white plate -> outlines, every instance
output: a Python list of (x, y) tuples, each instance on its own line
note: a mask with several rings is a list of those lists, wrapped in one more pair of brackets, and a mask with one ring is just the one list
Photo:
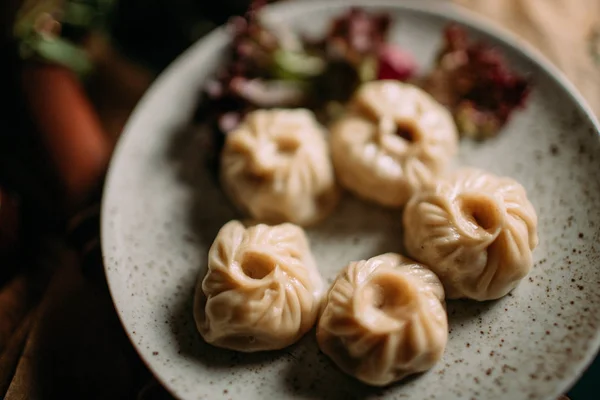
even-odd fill
[[(475, 35), (498, 45), (517, 69), (534, 74), (535, 86), (526, 111), (519, 113), (500, 136), (483, 144), (461, 143), (459, 162), (514, 177), (524, 185), (539, 215), (540, 246), (534, 252), (536, 264), (530, 276), (510, 295), (496, 302), (448, 302), (451, 336), (443, 360), (429, 372), (384, 390), (367, 388), (340, 372), (317, 350), (313, 332), (285, 351), (265, 354), (244, 355), (213, 348), (203, 343), (195, 329), (191, 308), (193, 291), (198, 273), (205, 267), (206, 252), (220, 226), (236, 216), (202, 164), (203, 135), (189, 127), (202, 83), (218, 66), (228, 39), (223, 29), (216, 31), (187, 51), (159, 78), (136, 109), (119, 144), (109, 172), (103, 205), (102, 244), (107, 277), (116, 308), (127, 332), (142, 358), (170, 392), (183, 399), (225, 398), (247, 399), (326, 398), (347, 399), (357, 397), (432, 399), (554, 399), (572, 385), (595, 354), (600, 341), (600, 188), (597, 174), (600, 169), (600, 144), (597, 125), (580, 96), (556, 69), (518, 41), (447, 4), (435, 2), (361, 1), (285, 2), (269, 9), (269, 17), (311, 33), (322, 31), (331, 17), (340, 13), (351, 3), (388, 10), (396, 20), (391, 38), (413, 52), (422, 66), (429, 65), (441, 39), (440, 30), (451, 20), (463, 23)], [(323, 275), (330, 280), (346, 262), (400, 249), (400, 213), (384, 211), (347, 198), (332, 217), (308, 233)]]

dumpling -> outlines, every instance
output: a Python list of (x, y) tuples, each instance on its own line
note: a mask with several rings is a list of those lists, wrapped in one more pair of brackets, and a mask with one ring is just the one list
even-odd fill
[(443, 282), (448, 298), (469, 298), (481, 301), (500, 298), (510, 292), (530, 270), (533, 264), (532, 252), (538, 243), (537, 228), (537, 215), (522, 186), (511, 178), (499, 177), (474, 168), (465, 168), (458, 171), (429, 190), (421, 192), (411, 199), (404, 210), (403, 218), (405, 247), (411, 256), (429, 266)]
[(234, 130), (227, 134), (221, 160), (221, 181), (225, 191), (238, 208), (258, 221), (275, 224), (289, 222), (304, 226), (317, 222), (333, 210), (338, 201), (339, 195), (323, 129), (318, 123), (310, 111), (303, 109), (286, 110), (281, 109), (255, 111), (247, 115), (243, 122)]
[(319, 312), (324, 291), (323, 283), (310, 250), (303, 228), (287, 223), (275, 226), (260, 224), (246, 228), (238, 221), (231, 221), (222, 227), (209, 251), (208, 260), (208, 271), (204, 278), (198, 281), (194, 304), (194, 315), (197, 328), (205, 341), (216, 346), (246, 352), (281, 349), (295, 342), (314, 325)]
[(407, 202), (411, 195), (433, 180), (447, 165), (457, 151), (458, 134), (451, 114), (424, 91), (414, 86), (395, 81), (380, 80), (363, 84), (354, 95), (349, 112), (332, 126), (330, 142), (333, 163), (340, 183), (350, 191), (363, 198), (389, 207), (401, 207)]
[(394, 253), (387, 253), (370, 259), (350, 263), (337, 278), (330, 290), (317, 327), (317, 339), (320, 349), (328, 356), (345, 372), (370, 385), (384, 386), (402, 379), (408, 375), (428, 370), (442, 357), (448, 338), (448, 326), (443, 287), (433, 272), (409, 259)]

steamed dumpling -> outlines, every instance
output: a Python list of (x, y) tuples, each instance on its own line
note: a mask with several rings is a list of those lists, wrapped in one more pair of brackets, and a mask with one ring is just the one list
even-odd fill
[(432, 181), (446, 166), (457, 151), (458, 136), (452, 116), (446, 109), (425, 92), (414, 86), (395, 81), (382, 80), (363, 84), (354, 96), (349, 113), (338, 121), (331, 129), (330, 143), (333, 161), (336, 173), (342, 185), (359, 196), (385, 206), (398, 207), (402, 206), (407, 202), (411, 195)]
[(366, 260), (350, 263), (338, 277), (329, 291), (325, 307), (317, 327), (317, 339), (319, 347), (345, 372), (370, 385), (383, 386), (402, 379), (411, 374), (428, 370), (442, 357), (448, 338), (448, 327), (443, 288), (435, 274), (423, 266), (398, 254), (388, 253)]
[(328, 147), (323, 130), (310, 111), (303, 109), (286, 110), (281, 109), (255, 111), (247, 115), (243, 122), (234, 130), (227, 134), (221, 160), (221, 179), (224, 189), (235, 204), (244, 212), (258, 221), (275, 224), (289, 222), (304, 226), (318, 221), (327, 215), (335, 206), (339, 197), (332, 165), (330, 160)]
[(261, 224), (246, 228), (239, 221), (231, 221), (222, 227), (209, 251), (207, 275), (198, 282), (194, 304), (194, 315), (197, 327), (205, 341), (216, 346), (247, 352), (281, 349), (295, 342), (313, 326), (317, 317), (324, 292), (324, 287), (303, 229), (288, 223), (273, 227)]
[(510, 292), (530, 270), (533, 264), (532, 252), (538, 243), (537, 228), (537, 215), (522, 186), (512, 178), (498, 177), (477, 169), (467, 168), (458, 171), (447, 179), (440, 181), (434, 188), (415, 195), (406, 206), (403, 217), (405, 246), (411, 256), (429, 266), (439, 277), (445, 286), (447, 298), (469, 298), (482, 301), (500, 298)]

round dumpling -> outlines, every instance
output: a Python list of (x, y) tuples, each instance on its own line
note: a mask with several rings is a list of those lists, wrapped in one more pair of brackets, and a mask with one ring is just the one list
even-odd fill
[(448, 338), (448, 327), (443, 288), (435, 274), (423, 266), (398, 254), (388, 253), (370, 259), (350, 263), (338, 277), (329, 291), (325, 306), (317, 327), (317, 339), (319, 347), (345, 372), (370, 385), (384, 386), (410, 375), (430, 369), (442, 357)]
[(448, 298), (469, 298), (481, 301), (500, 298), (510, 292), (530, 270), (533, 264), (532, 252), (538, 243), (537, 228), (537, 216), (534, 208), (527, 198), (525, 190), (520, 184), (511, 178), (499, 177), (477, 169), (465, 168), (442, 180), (435, 186), (414, 196), (405, 207), (403, 218), (405, 247), (411, 256), (429, 266), (443, 282)]
[(339, 196), (335, 183), (335, 178), (323, 129), (318, 123), (310, 111), (303, 109), (286, 110), (282, 109), (257, 110), (247, 115), (243, 122), (234, 130), (227, 134), (221, 160), (221, 181), (224, 189), (238, 208), (258, 221), (274, 224), (288, 222), (304, 226), (317, 222), (328, 214), (337, 203)]
[(194, 304), (194, 315), (197, 328), (205, 341), (216, 346), (246, 352), (281, 349), (295, 342), (313, 326), (318, 315), (324, 291), (323, 283), (313, 259), (305, 233), (300, 227), (287, 223), (275, 226), (259, 224), (246, 229), (239, 221), (231, 221), (222, 227), (209, 251), (207, 275), (198, 282)]
[(414, 86), (395, 81), (380, 80), (364, 84), (358, 89), (351, 102), (349, 112), (332, 126), (330, 142), (333, 162), (340, 183), (349, 190), (359, 196), (385, 206), (396, 207), (402, 206), (407, 202), (411, 195), (432, 181), (447, 165), (457, 151), (458, 134), (451, 114), (424, 91)]

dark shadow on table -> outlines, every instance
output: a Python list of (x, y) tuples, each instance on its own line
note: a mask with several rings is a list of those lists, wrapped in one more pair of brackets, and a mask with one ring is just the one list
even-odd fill
[[(28, 393), (27, 398), (52, 399), (56, 398), (103, 399), (127, 400), (135, 398), (144, 380), (149, 378), (149, 374), (132, 347), (119, 321), (104, 281), (93, 282), (83, 278), (77, 264), (71, 260), (67, 260), (67, 264), (62, 266), (55, 275), (42, 303), (38, 320), (28, 341), (26, 352), (19, 365), (21, 377), (32, 387), (17, 389), (21, 393)], [(36, 356), (28, 359), (27, 353)], [(14, 382), (18, 382), (20, 377), (16, 376)]]

